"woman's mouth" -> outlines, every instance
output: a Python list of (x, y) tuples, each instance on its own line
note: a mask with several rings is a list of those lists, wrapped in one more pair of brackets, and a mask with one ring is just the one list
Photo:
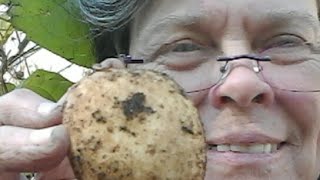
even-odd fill
[(274, 153), (282, 147), (285, 143), (283, 142), (284, 143), (276, 144), (266, 143), (264, 144), (254, 143), (238, 145), (240, 144), (210, 144), (208, 145), (208, 149), (209, 151), (226, 152), (245, 153), (250, 154), (259, 154), (270, 153)]
[(257, 167), (261, 165), (264, 166), (270, 163), (274, 163), (282, 157), (284, 151), (288, 150), (289, 144), (282, 138), (275, 138), (267, 135), (256, 133), (250, 132), (252, 133), (234, 133), (223, 136), (219, 138), (214, 138), (210, 141), (207, 142), (207, 155), (209, 163), (217, 163), (224, 164), (229, 166), (242, 167)]

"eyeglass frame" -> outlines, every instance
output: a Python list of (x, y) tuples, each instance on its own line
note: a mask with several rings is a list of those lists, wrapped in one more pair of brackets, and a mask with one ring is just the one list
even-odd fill
[[(229, 65), (228, 67), (230, 61), (233, 61), (243, 59), (251, 60), (256, 61), (257, 65), (253, 67), (253, 71), (256, 73), (262, 72), (263, 68), (260, 64), (260, 62), (271, 62), (272, 58), (268, 56), (260, 56), (256, 54), (241, 54), (243, 55), (229, 56), (223, 56), (216, 58), (216, 61), (221, 62), (225, 62), (225, 64), (224, 65), (220, 67), (220, 71), (222, 74), (217, 83), (207, 88), (191, 91), (185, 93), (194, 93), (204, 91), (209, 89), (224, 81), (223, 80), (229, 75), (230, 70)], [(142, 59), (136, 59), (131, 57), (133, 56), (122, 54), (121, 53), (118, 57), (124, 64), (127, 69), (129, 64), (142, 64), (146, 62)], [(293, 90), (281, 89), (276, 87), (272, 87), (274, 88), (285, 91), (296, 92), (306, 92), (311, 93), (320, 92), (320, 88), (319, 90), (305, 90), (307, 91), (299, 90)]]

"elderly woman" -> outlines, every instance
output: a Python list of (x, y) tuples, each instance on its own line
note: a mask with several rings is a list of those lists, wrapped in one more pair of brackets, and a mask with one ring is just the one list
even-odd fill
[[(162, 0), (150, 1), (144, 0), (118, 1), (111, 3), (107, 0), (80, 0), (81, 8), (86, 19), (92, 26), (95, 38), (98, 61), (121, 54), (130, 54), (133, 58), (144, 59), (146, 63), (129, 65), (129, 68), (140, 68), (157, 70), (168, 74), (180, 84), (198, 109), (205, 128), (207, 142), (208, 146), (206, 180), (256, 179), (303, 180), (316, 180), (320, 172), (320, 58), (318, 50), (320, 30), (318, 14), (319, 10), (316, 0), (269, 0), (265, 1), (249, 0)], [(65, 154), (69, 145), (68, 136), (61, 122), (60, 106), (46, 100), (27, 90), (17, 90), (0, 98), (0, 139), (0, 172), (2, 179), (18, 179), (18, 173), (25, 171), (38, 171), (43, 179), (70, 179), (74, 177)]]

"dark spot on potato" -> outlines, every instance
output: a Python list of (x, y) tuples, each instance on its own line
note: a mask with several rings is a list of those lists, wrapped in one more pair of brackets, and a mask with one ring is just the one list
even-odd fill
[(149, 145), (151, 144), (147, 145), (146, 153), (152, 155), (154, 155), (156, 153), (156, 149), (155, 145)]
[(113, 147), (112, 152), (114, 153), (119, 151), (120, 150), (120, 146), (119, 145), (115, 145), (117, 146)]
[(76, 89), (79, 85), (80, 84), (76, 84), (72, 86), (71, 86), (69, 90), (71, 90)]
[(141, 73), (137, 72), (133, 72), (132, 74), (131, 72), (132, 77), (142, 76), (141, 75)]
[(72, 166), (74, 169), (75, 177), (76, 175), (77, 179), (82, 180), (81, 175), (81, 171), (83, 171), (83, 167), (82, 164), (84, 163), (80, 156), (76, 155), (70, 155), (70, 157), (69, 157), (71, 161), (70, 161), (72, 165)]
[(106, 173), (108, 177), (104, 180), (124, 179), (132, 179), (134, 178), (130, 178), (133, 174), (132, 168), (127, 165), (123, 160), (119, 161), (120, 160), (110, 160), (107, 165), (106, 168)]
[(90, 170), (91, 171), (95, 174), (96, 173), (95, 169), (91, 167)]
[(121, 102), (123, 112), (127, 119), (128, 120), (132, 120), (134, 117), (143, 112), (149, 113), (153, 113), (155, 112), (151, 107), (147, 107), (144, 105), (146, 96), (145, 95), (144, 93), (138, 92), (139, 93), (135, 93), (130, 97), (126, 100)]
[(107, 127), (107, 131), (110, 133), (113, 133), (114, 132), (112, 127)]
[(168, 74), (161, 72), (160, 74), (166, 78), (170, 77), (168, 75)]
[(181, 127), (182, 131), (184, 131), (185, 132), (193, 135), (194, 133), (192, 127), (188, 126), (183, 126)]
[(98, 180), (105, 180), (107, 176), (104, 172), (100, 172), (100, 174), (99, 172), (97, 176)]
[(166, 153), (167, 151), (164, 149), (161, 150), (162, 153)]
[(146, 117), (144, 116), (140, 116), (139, 118), (139, 122), (142, 123), (146, 120)]
[(81, 93), (79, 94), (75, 97), (79, 97), (78, 98), (82, 96), (84, 94)]
[(74, 160), (78, 162), (81, 162), (81, 157), (79, 156), (74, 156)]
[(156, 178), (158, 177), (152, 172), (149, 172), (146, 174), (148, 179), (151, 180), (157, 180), (160, 178)]
[(72, 104), (67, 108), (72, 109), (74, 108), (74, 104)]
[(94, 119), (99, 123), (105, 123), (108, 121), (106, 119), (102, 114), (100, 110), (97, 110), (91, 114)]
[(136, 133), (131, 131), (125, 126), (120, 126), (119, 129), (121, 131), (129, 134), (135, 137), (136, 135)]
[(114, 103), (112, 107), (113, 108), (119, 108), (121, 103), (117, 97), (114, 97)]

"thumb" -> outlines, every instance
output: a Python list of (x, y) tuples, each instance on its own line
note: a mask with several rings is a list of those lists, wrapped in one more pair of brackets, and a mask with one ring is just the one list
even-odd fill
[(0, 125), (9, 125), (28, 128), (43, 128), (52, 126), (57, 125), (61, 123), (62, 116), (61, 112), (62, 108), (61, 104), (57, 103), (53, 103), (45, 99), (33, 92), (29, 90), (25, 89), (18, 89), (0, 97)]

